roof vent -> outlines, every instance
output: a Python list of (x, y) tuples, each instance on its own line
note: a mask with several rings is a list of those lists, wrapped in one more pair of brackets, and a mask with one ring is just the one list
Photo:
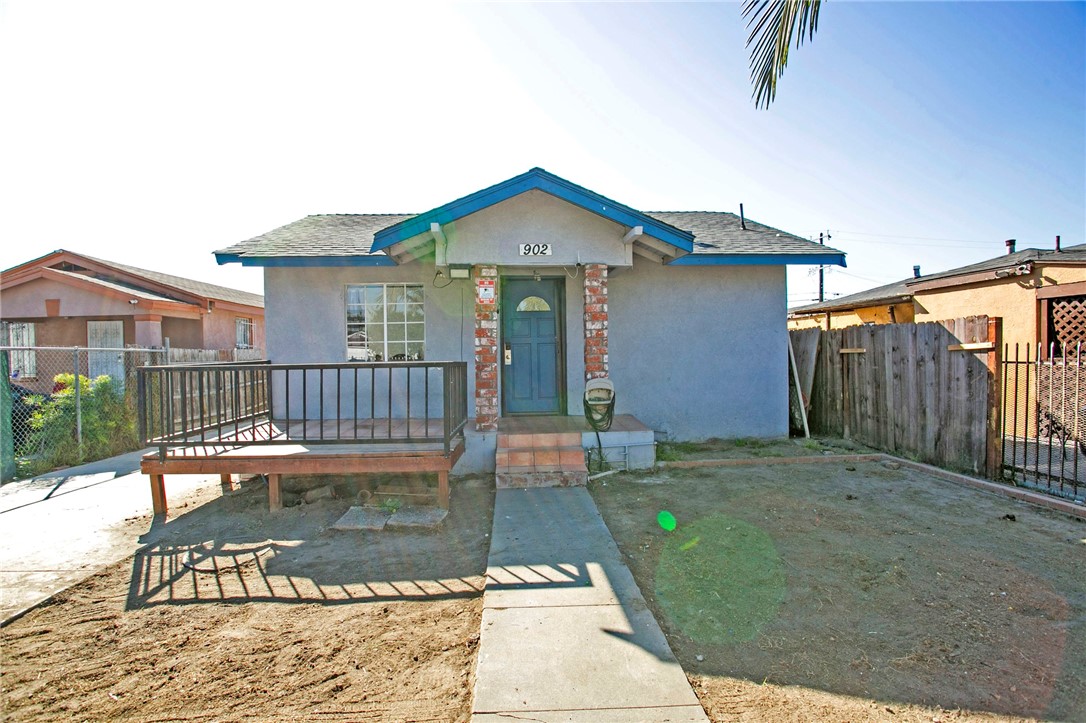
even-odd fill
[(913, 268), (913, 272), (914, 278), (919, 278), (921, 277), (920, 268), (922, 268), (918, 265), (914, 265)]
[(1008, 255), (1015, 253), (1016, 239), (1007, 239), (1005, 243), (1007, 250)]
[(1055, 239), (1055, 251), (1057, 252), (1061, 252), (1061, 239), (1060, 235), (1057, 235)]

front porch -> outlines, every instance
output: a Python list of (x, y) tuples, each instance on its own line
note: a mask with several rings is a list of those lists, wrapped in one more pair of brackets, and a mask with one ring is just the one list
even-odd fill
[(141, 440), (159, 450), (142, 458), (141, 470), (150, 476), (154, 514), (166, 514), (165, 474), (219, 474), (226, 484), (234, 474), (262, 474), (268, 479), (270, 509), (281, 509), (283, 475), (406, 473), (434, 473), (437, 478), (436, 499), (447, 510), (449, 498), (448, 475), (465, 450), (464, 429), (467, 422), (467, 384), (465, 362), (388, 362), (324, 364), (222, 364), (146, 367), (139, 371), (139, 415)]

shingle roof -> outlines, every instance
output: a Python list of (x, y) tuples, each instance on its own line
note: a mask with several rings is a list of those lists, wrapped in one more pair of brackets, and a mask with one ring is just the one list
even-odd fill
[(906, 279), (816, 304), (807, 305), (790, 309), (788, 313), (799, 314), (829, 312), (856, 308), (908, 299), (913, 295), (913, 287), (934, 280), (941, 280), (986, 271), (994, 271), (1027, 263), (1061, 263), (1086, 264), (1086, 243), (1065, 248), (1060, 251), (1030, 248), (1011, 254), (1006, 254), (972, 264), (937, 273)]
[(694, 254), (764, 254), (769, 253), (780, 254), (843, 253), (835, 249), (821, 245), (787, 232), (747, 219), (744, 227), (739, 217), (734, 213), (698, 211), (694, 212), (645, 212), (650, 216), (669, 224), (692, 232), (695, 236)]
[(350, 256), (369, 255), (374, 235), (377, 231), (415, 216), (417, 214), (322, 214), (311, 215), (263, 234), (215, 252), (217, 254), (264, 257)]
[(264, 308), (264, 296), (231, 288), (139, 268), (88, 256), (81, 254), (77, 254), (104, 266), (110, 267), (124, 273), (143, 277), (154, 282), (202, 297)]
[(137, 298), (153, 301), (171, 301), (176, 302), (177, 300), (138, 287), (98, 278), (84, 274), (60, 269), (50, 269), (50, 273), (57, 273), (78, 280), (111, 289), (120, 291)]
[(881, 286), (823, 302), (797, 307), (789, 310), (789, 314), (802, 314), (828, 312), (862, 307), (911, 299), (912, 293), (908, 288), (907, 283), (918, 279), (911, 277), (904, 280)]
[(1004, 254), (987, 260), (910, 280), (914, 284), (987, 270), (996, 270), (1019, 265), (1027, 262), (1046, 263), (1086, 263), (1086, 244), (1081, 244), (1064, 248), (1060, 251), (1030, 248), (1011, 254)]
[[(261, 257), (369, 256), (375, 232), (414, 217), (414, 214), (327, 214), (312, 215), (216, 252), (223, 255)], [(773, 254), (796, 255), (816, 253), (831, 254), (842, 252), (747, 219), (745, 231), (737, 215), (724, 212), (644, 212), (649, 216), (667, 224), (695, 234), (693, 254)]]

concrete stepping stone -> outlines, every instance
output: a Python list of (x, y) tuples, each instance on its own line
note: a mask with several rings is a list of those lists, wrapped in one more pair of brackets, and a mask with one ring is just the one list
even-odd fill
[(448, 515), (448, 511), (438, 507), (407, 506), (399, 509), (388, 518), (387, 527), (391, 528), (416, 527), (430, 528), (439, 526)]
[(390, 516), (386, 510), (374, 507), (352, 506), (332, 527), (332, 529), (343, 530), (381, 531), (386, 525)]

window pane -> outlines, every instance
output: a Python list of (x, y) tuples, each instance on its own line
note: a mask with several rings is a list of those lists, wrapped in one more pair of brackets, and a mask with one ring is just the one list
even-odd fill
[(403, 303), (405, 299), (405, 290), (403, 285), (390, 285), (386, 287), (386, 304), (394, 304)]
[(543, 312), (552, 310), (550, 306), (543, 298), (535, 296), (528, 296), (521, 301), (517, 306), (516, 311), (521, 312)]
[(360, 305), (364, 302), (365, 287), (357, 286), (349, 286), (347, 289), (347, 302), (349, 306)]
[(388, 348), (390, 354), (389, 359), (391, 361), (404, 361), (408, 360), (406, 346), (403, 342), (394, 344), (390, 342)]
[(365, 291), (365, 295), (366, 303), (371, 304), (377, 303), (378, 304), (382, 303), (384, 298), (383, 291), (383, 287), (380, 285), (372, 285), (364, 287)]
[(405, 305), (401, 304), (391, 305), (387, 308), (387, 318), (390, 324), (394, 322), (403, 322), (406, 317), (406, 312)]
[(424, 359), (422, 342), (410, 342), (407, 344), (408, 356), (410, 360), (420, 361)]
[(363, 308), (349, 308), (347, 314), (347, 321), (349, 326), (353, 324), (361, 324), (365, 322), (365, 312)]
[(369, 344), (367, 347), (371, 356), (371, 361), (385, 361), (383, 345), (381, 344)]
[(423, 290), (421, 286), (411, 286), (406, 288), (406, 298), (409, 303), (416, 303), (421, 304), (423, 301)]
[(381, 324), (384, 320), (384, 310), (383, 306), (379, 306), (367, 305), (365, 308), (366, 321), (375, 324)]
[(409, 304), (407, 308), (407, 320), (413, 322), (422, 322), (424, 318), (423, 304)]
[(384, 326), (381, 324), (371, 324), (368, 328), (368, 341), (379, 342), (384, 340)]
[(387, 328), (388, 334), (388, 338), (390, 342), (397, 342), (405, 340), (405, 325), (401, 324), (389, 324)]
[(424, 341), (424, 331), (425, 329), (424, 324), (418, 323), (410, 323), (406, 325), (406, 339), (410, 341)]
[(348, 346), (362, 346), (367, 340), (366, 328), (364, 324), (349, 324), (347, 330), (347, 338)]

